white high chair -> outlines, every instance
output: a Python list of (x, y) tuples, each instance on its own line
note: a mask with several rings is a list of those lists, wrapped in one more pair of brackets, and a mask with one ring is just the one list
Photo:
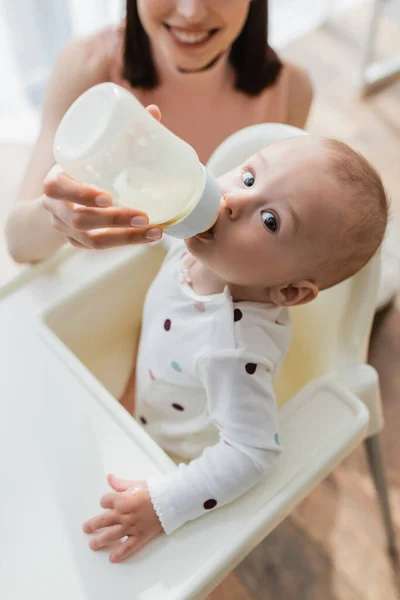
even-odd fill
[[(81, 530), (82, 521), (99, 512), (99, 499), (107, 489), (105, 474), (111, 471), (124, 478), (138, 479), (177, 468), (173, 462), (113, 398), (120, 393), (131, 364), (133, 347), (139, 332), (143, 297), (164, 256), (166, 250), (161, 244), (95, 253), (66, 249), (53, 259), (24, 272), (3, 289), (0, 295), (0, 357), (4, 368), (0, 382), (0, 432), (1, 482), (7, 482), (0, 496), (0, 513), (10, 517), (0, 522), (2, 557), (0, 564), (0, 597), (15, 600), (39, 596), (43, 600), (104, 600), (118, 596), (141, 600), (177, 600), (206, 598), (209, 592), (348, 454), (366, 438), (377, 488), (380, 494), (390, 549), (395, 548), (377, 438), (383, 424), (377, 378), (374, 370), (364, 363), (375, 302), (378, 271), (377, 258), (351, 279), (323, 293), (313, 304), (293, 310), (294, 340), (277, 382), (284, 450), (279, 466), (270, 476), (234, 503), (189, 523), (169, 537), (162, 535), (121, 565), (109, 564), (106, 552), (92, 553)], [(223, 143), (210, 159), (209, 166), (217, 174), (231, 168), (267, 143), (302, 132), (289, 127), (269, 124), (256, 126), (237, 133)]]

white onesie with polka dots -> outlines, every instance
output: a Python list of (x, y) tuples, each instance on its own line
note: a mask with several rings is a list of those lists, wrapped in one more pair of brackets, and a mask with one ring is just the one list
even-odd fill
[(272, 384), (274, 376), (288, 350), (291, 329), (287, 309), (270, 304), (247, 302), (233, 303), (227, 287), (223, 293), (207, 296), (198, 296), (189, 284), (182, 280), (182, 265), (188, 258), (183, 243), (178, 243), (169, 252), (146, 297), (136, 373), (136, 400), (135, 417), (163, 449), (192, 462), (180, 464), (172, 474), (153, 477), (148, 480), (150, 496), (165, 532), (169, 534), (189, 520), (195, 519), (210, 510), (230, 502), (252, 487), (274, 463), (280, 452), (277, 408)]

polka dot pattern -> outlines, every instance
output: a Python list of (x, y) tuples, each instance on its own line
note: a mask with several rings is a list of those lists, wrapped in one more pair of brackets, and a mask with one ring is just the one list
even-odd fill
[[(204, 313), (210, 310), (210, 306), (208, 306), (203, 302), (199, 301), (195, 302), (193, 298), (191, 301), (191, 308), (192, 318), (196, 314), (193, 309), (200, 313)], [(174, 328), (167, 338), (163, 338), (165, 343), (175, 336), (176, 328), (180, 328), (179, 323), (176, 319), (175, 313), (170, 313), (168, 307), (164, 314), (164, 317), (168, 316), (168, 311), (170, 317), (174, 317)], [(218, 501), (214, 498), (210, 498), (205, 500), (202, 505), (205, 512), (215, 509), (218, 505)], [(158, 324), (159, 333), (162, 326), (165, 332), (170, 332), (172, 328), (172, 322), (170, 318), (166, 318), (163, 323), (162, 316)], [(245, 364), (243, 360), (246, 373), (251, 376), (255, 374), (259, 364), (250, 362)], [(234, 308), (233, 313), (233, 320), (236, 324), (244, 318), (244, 314), (240, 308)], [(174, 360), (171, 360), (171, 354), (169, 355), (170, 367), (177, 373), (182, 373), (182, 368), (180, 364)], [(185, 412), (185, 407), (177, 402), (171, 403), (169, 399), (169, 407), (181, 413)], [(144, 416), (139, 416), (139, 422), (144, 426), (148, 426), (148, 419)], [(278, 433), (275, 433), (274, 438), (276, 445), (280, 447), (280, 441)], [(149, 369), (149, 376), (152, 381), (156, 380), (153, 370)], [(221, 424), (216, 420), (212, 421), (218, 429), (222, 429)], [(154, 417), (152, 417), (149, 410), (148, 413), (153, 424), (149, 426), (151, 430), (154, 425)], [(197, 500), (199, 503), (198, 507), (201, 509), (202, 496)], [(222, 442), (229, 447), (233, 445), (225, 440)], [(157, 376), (160, 378), (161, 374), (156, 364)], [(276, 319), (276, 325), (283, 325), (285, 324)], [(164, 361), (166, 358), (166, 365), (168, 365), (168, 356), (164, 356)], [(187, 369), (187, 365), (183, 358), (185, 372)], [(188, 256), (186, 252), (183, 252), (182, 257)], [(245, 323), (248, 317), (247, 312), (245, 316)], [(263, 372), (264, 367), (263, 365), (260, 367)], [(180, 380), (184, 376), (175, 378)], [(176, 421), (180, 420), (176, 414)], [(147, 411), (144, 405), (142, 410)], [(174, 414), (170, 410), (170, 416)], [(179, 353), (176, 357), (180, 359)], [(181, 419), (185, 417), (184, 416), (183, 413)], [(232, 312), (230, 317), (232, 320)], [(191, 407), (186, 407), (186, 410)]]
[(243, 314), (241, 310), (237, 308), (235, 309), (234, 310), (234, 322), (237, 322), (241, 320), (243, 316)]

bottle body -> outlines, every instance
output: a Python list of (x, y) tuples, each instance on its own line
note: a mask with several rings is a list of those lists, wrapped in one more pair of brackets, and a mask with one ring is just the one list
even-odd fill
[(212, 214), (216, 218), (219, 202), (219, 190), (217, 184), (212, 184), (207, 194), (212, 196), (211, 201), (203, 197), (210, 176), (205, 171), (192, 147), (173, 134), (149, 114), (134, 96), (121, 87), (111, 83), (104, 83), (91, 88), (75, 101), (63, 118), (56, 133), (54, 145), (55, 159), (69, 175), (79, 181), (95, 185), (111, 194), (116, 204), (141, 210), (148, 214), (150, 223), (167, 227), (183, 220), (204, 201), (209, 204), (205, 218), (206, 223), (199, 223), (200, 229), (192, 235), (212, 226)]

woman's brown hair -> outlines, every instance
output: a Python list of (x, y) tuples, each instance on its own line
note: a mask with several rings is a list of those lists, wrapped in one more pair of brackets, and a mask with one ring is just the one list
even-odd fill
[[(277, 55), (268, 43), (268, 0), (253, 0), (250, 4), (247, 19), (241, 32), (232, 45), (229, 56), (229, 60), (236, 74), (235, 88), (249, 95), (258, 95), (264, 89), (274, 84), (281, 69), (282, 64)], [(134, 87), (139, 87), (149, 89), (156, 87), (159, 81), (151, 52), (150, 41), (141, 23), (138, 12), (136, 0), (127, 0), (123, 77)]]

